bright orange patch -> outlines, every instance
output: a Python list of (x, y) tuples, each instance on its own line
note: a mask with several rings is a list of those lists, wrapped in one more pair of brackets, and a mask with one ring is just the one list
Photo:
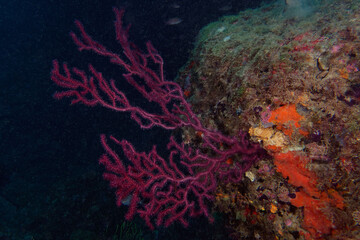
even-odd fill
[(305, 136), (305, 137), (309, 135), (309, 132), (301, 129), (299, 129), (299, 133), (304, 136)]
[(319, 237), (323, 234), (330, 234), (332, 227), (332, 223), (322, 211), (321, 209), (325, 208), (328, 201), (325, 192), (320, 199), (316, 199), (307, 194), (303, 191), (301, 191), (296, 193), (296, 199), (291, 200), (291, 204), (297, 207), (304, 207), (304, 220), (302, 224), (304, 228), (310, 232), (313, 237)]
[(295, 186), (299, 187), (303, 187), (304, 191), (313, 196), (319, 196), (320, 194), (316, 187), (316, 175), (312, 172), (306, 168), (306, 164), (311, 160), (305, 156), (301, 156), (294, 152), (288, 152), (286, 153), (279, 153), (275, 154), (274, 159), (274, 163), (276, 166), (278, 172), (282, 173), (284, 178), (289, 178), (289, 183)]
[(346, 68), (343, 68), (339, 70), (339, 73), (340, 77), (344, 78), (345, 79), (349, 79), (349, 74)]
[(277, 171), (281, 173), (284, 177), (289, 179), (288, 182), (294, 186), (303, 187), (300, 191), (296, 193), (296, 197), (291, 200), (291, 204), (297, 207), (304, 207), (304, 219), (302, 225), (309, 232), (311, 236), (307, 236), (306, 239), (311, 239), (320, 237), (324, 234), (328, 234), (332, 233), (333, 227), (332, 221), (325, 215), (323, 210), (330, 207), (336, 207), (342, 209), (344, 208), (344, 204), (342, 196), (334, 189), (329, 189), (328, 192), (321, 192), (316, 186), (317, 177), (313, 172), (306, 168), (306, 164), (310, 162), (309, 158), (300, 155), (296, 152), (288, 152), (286, 153), (278, 153), (274, 155), (274, 163), (277, 167)]
[(279, 108), (271, 112), (271, 115), (268, 121), (273, 123), (277, 125), (277, 128), (283, 132), (287, 135), (291, 137), (291, 136), (293, 132), (292, 125), (294, 125), (297, 129), (301, 126), (299, 122), (303, 119), (303, 115), (302, 117), (296, 110), (296, 108), (295, 104), (289, 104), (291, 105), (286, 105)]
[(232, 158), (228, 158), (226, 161), (227, 164), (229, 165), (233, 165), (233, 159)]
[(272, 152), (280, 152), (282, 148), (278, 146), (272, 145), (271, 145), (264, 146), (265, 149)]
[(202, 134), (204, 133), (200, 131), (196, 131), (196, 136), (200, 137), (201, 138), (202, 138), (204, 134)]
[(270, 208), (270, 212), (272, 213), (276, 213), (278, 209), (277, 206), (276, 206), (272, 203)]

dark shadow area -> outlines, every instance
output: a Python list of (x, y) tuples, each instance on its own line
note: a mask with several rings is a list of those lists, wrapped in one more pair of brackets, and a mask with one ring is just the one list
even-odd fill
[[(117, 208), (113, 191), (108, 186), (101, 176), (103, 171), (97, 160), (103, 152), (99, 139), (100, 133), (111, 134), (120, 139), (127, 139), (140, 151), (149, 151), (153, 145), (157, 145), (158, 152), (166, 158), (166, 144), (171, 132), (156, 128), (144, 131), (125, 113), (119, 113), (96, 106), (92, 108), (81, 105), (69, 105), (69, 101), (56, 101), (51, 96), (57, 89), (50, 79), (51, 64), (53, 59), (87, 70), (88, 63), (92, 63), (108, 79), (112, 78), (122, 80), (122, 70), (109, 64), (107, 60), (94, 54), (78, 52), (69, 35), (69, 31), (77, 31), (73, 23), (75, 19), (81, 20), (88, 32), (95, 39), (114, 51), (121, 51), (115, 40), (114, 34), (112, 5), (126, 8), (125, 21), (132, 24), (130, 39), (143, 49), (146, 41), (150, 40), (164, 58), (166, 78), (173, 79), (181, 66), (185, 64), (190, 54), (198, 31), (205, 25), (224, 15), (236, 13), (244, 9), (259, 6), (261, 1), (227, 0), (229, 1), (209, 0), (196, 1), (184, 0), (177, 2), (160, 0), (106, 1), (95, 0), (88, 4), (84, 1), (26, 1), (16, 0), (3, 2), (0, 6), (1, 49), (0, 66), (0, 239), (100, 239), (120, 239), (121, 233), (129, 237), (131, 232), (140, 232), (145, 239), (181, 239), (216, 239), (225, 239), (226, 234), (225, 227), (221, 225), (221, 216), (217, 217), (218, 223), (210, 225), (205, 218), (190, 220), (191, 227), (186, 229), (176, 224), (167, 229), (160, 228), (153, 232), (148, 231), (141, 219), (136, 219), (130, 224), (123, 223), (126, 207)], [(124, 83), (122, 88), (130, 100), (143, 107), (152, 108), (140, 95)], [(166, 24), (171, 18), (180, 18), (182, 22), (175, 25)]]

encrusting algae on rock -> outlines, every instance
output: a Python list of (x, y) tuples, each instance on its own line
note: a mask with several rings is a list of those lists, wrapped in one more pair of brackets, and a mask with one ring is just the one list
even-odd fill
[[(228, 16), (208, 25), (200, 33), (191, 59), (176, 79), (188, 90), (188, 100), (206, 125), (219, 131), (234, 135), (240, 130), (247, 131), (253, 141), (260, 142), (267, 151), (270, 157), (259, 162), (249, 170), (252, 177), (245, 177), (240, 184), (219, 184), (214, 210), (226, 213), (230, 235), (236, 239), (359, 239), (360, 228), (359, 224), (360, 196), (360, 70), (360, 2), (347, 0), (311, 1), (297, 1), (307, 10), (299, 13), (297, 6), (290, 7), (280, 0), (257, 9), (243, 11), (235, 16)], [(190, 134), (185, 133), (189, 142), (196, 145), (196, 139), (189, 138)], [(235, 157), (231, 162), (242, 161)]]

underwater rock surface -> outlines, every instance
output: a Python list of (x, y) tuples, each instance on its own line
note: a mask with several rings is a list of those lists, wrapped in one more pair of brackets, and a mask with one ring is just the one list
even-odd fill
[[(223, 184), (219, 186), (214, 211), (220, 211), (227, 214), (227, 225), (234, 239), (360, 239), (360, 204), (359, 200), (360, 178), (359, 156), (360, 144), (360, 1), (315, 1), (290, 7), (282, 1), (251, 10), (244, 11), (235, 16), (226, 16), (202, 29), (199, 35), (191, 58), (178, 75), (177, 81), (182, 84), (186, 96), (205, 126), (233, 135), (240, 130), (247, 131), (253, 140), (261, 143), (271, 157), (260, 162), (248, 171), (242, 184)], [(188, 142), (196, 142), (191, 140), (192, 133), (185, 131), (182, 137)], [(241, 159), (231, 159), (230, 164)]]

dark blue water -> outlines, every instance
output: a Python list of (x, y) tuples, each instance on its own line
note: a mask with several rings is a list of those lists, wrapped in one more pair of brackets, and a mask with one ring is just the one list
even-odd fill
[[(127, 113), (119, 113), (98, 107), (89, 108), (83, 105), (69, 106), (69, 101), (55, 101), (51, 95), (58, 89), (50, 79), (51, 63), (54, 58), (85, 70), (90, 62), (108, 77), (121, 77), (121, 70), (110, 65), (102, 58), (89, 53), (79, 53), (69, 36), (69, 32), (75, 30), (74, 19), (81, 20), (89, 33), (97, 40), (114, 51), (120, 50), (114, 39), (112, 6), (125, 8), (125, 23), (132, 23), (130, 39), (143, 49), (146, 40), (150, 40), (165, 60), (165, 77), (172, 80), (189, 58), (197, 33), (202, 27), (224, 15), (233, 14), (245, 9), (257, 7), (263, 1), (247, 0), (183, 0), (179, 1), (151, 0), (105, 1), (101, 0), (85, 1), (27, 1), (13, 0), (0, 2), (1, 53), (0, 59), (0, 239), (185, 239), (227, 239), (226, 227), (221, 223), (222, 215), (216, 216), (216, 224), (210, 225), (205, 218), (189, 219), (191, 227), (184, 229), (179, 223), (166, 228), (159, 228), (152, 232), (147, 228), (141, 219), (135, 218), (131, 224), (124, 222), (125, 207), (116, 208), (114, 194), (102, 177), (103, 168), (98, 165), (98, 158), (103, 152), (99, 139), (100, 133), (111, 134), (120, 139), (125, 138), (131, 142), (141, 151), (149, 151), (152, 145), (157, 144), (160, 152), (165, 152), (165, 145), (170, 133), (159, 128), (143, 131), (129, 117)], [(135, 103), (146, 107), (147, 103), (139, 99), (138, 94), (124, 85), (124, 90)], [(183, 22), (169, 26), (169, 19), (178, 18)]]

